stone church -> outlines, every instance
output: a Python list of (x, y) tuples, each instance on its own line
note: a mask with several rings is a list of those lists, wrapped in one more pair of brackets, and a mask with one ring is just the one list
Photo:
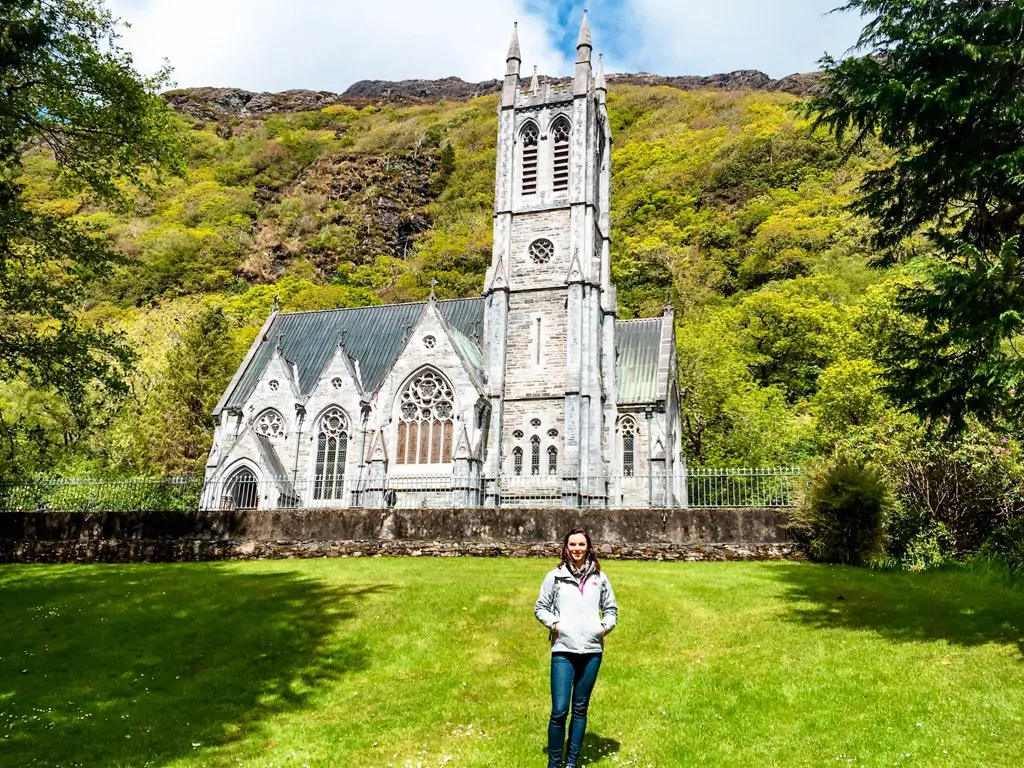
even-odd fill
[(480, 298), (437, 300), (433, 294), (424, 302), (311, 312), (281, 312), (275, 307), (214, 411), (216, 431), (206, 470), (205, 508), (266, 508), (328, 506), (672, 506), (680, 503), (680, 425), (672, 310), (649, 319), (618, 320), (616, 290), (611, 282), (609, 205), (611, 140), (601, 59), (593, 70), (591, 34), (584, 15), (572, 82), (564, 85), (520, 78), (521, 55), (517, 32), (513, 34), (500, 101), (492, 260)]

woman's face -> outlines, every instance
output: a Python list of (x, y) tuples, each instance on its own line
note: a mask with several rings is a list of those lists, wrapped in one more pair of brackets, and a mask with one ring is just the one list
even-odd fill
[(587, 552), (587, 541), (584, 534), (575, 534), (569, 537), (567, 544), (567, 550), (571, 563), (578, 567), (583, 563)]

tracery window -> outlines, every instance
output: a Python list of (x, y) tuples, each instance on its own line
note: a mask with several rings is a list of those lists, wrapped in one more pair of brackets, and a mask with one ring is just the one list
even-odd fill
[(539, 436), (533, 436), (531, 439), (531, 474), (535, 476), (540, 475), (540, 446), (541, 442)]
[(523, 452), (521, 448), (518, 447), (514, 448), (512, 453), (513, 457), (513, 474), (518, 477), (523, 475)]
[(258, 483), (254, 472), (248, 468), (243, 467), (231, 474), (225, 486), (225, 496), (230, 498), (231, 509), (256, 509), (258, 505)]
[(537, 181), (538, 146), (539, 131), (535, 123), (528, 123), (523, 129), (521, 134), (522, 150), (522, 195), (532, 195), (536, 193)]
[(622, 459), (623, 473), (625, 477), (633, 477), (635, 474), (635, 447), (636, 425), (635, 421), (629, 416), (622, 420), (620, 428), (622, 439)]
[(539, 265), (547, 264), (551, 259), (554, 253), (554, 244), (549, 240), (545, 238), (541, 238), (532, 242), (528, 249), (531, 260), (535, 263)]
[(255, 423), (256, 433), (266, 436), (271, 439), (276, 439), (284, 435), (284, 422), (283, 418), (279, 412), (273, 409), (267, 409), (258, 416)]
[(550, 446), (547, 451), (548, 457), (548, 475), (557, 475), (558, 455), (558, 449), (554, 446)]
[(454, 401), (451, 385), (438, 373), (428, 369), (416, 376), (401, 395), (396, 460), (398, 464), (431, 464), (448, 463), (452, 461)]
[(319, 426), (314, 483), (314, 499), (342, 499), (349, 432), (348, 418), (340, 408), (332, 407), (326, 411), (320, 420)]
[(553, 167), (553, 188), (555, 192), (564, 191), (568, 188), (569, 172), (569, 147), (570, 125), (568, 120), (563, 117), (556, 120), (552, 130), (554, 142)]

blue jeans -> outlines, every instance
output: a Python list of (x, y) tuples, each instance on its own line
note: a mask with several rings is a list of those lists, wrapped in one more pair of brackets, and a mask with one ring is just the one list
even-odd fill
[(551, 659), (551, 681), (552, 711), (548, 729), (548, 768), (559, 768), (566, 729), (566, 723), (571, 701), (572, 718), (569, 730), (569, 743), (565, 766), (576, 766), (586, 726), (587, 711), (602, 659), (602, 653), (583, 654), (567, 653), (553, 653)]

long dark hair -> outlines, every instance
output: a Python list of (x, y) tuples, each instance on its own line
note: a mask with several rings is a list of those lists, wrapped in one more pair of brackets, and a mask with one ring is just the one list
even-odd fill
[(594, 567), (596, 573), (601, 573), (601, 567), (597, 557), (594, 551), (590, 536), (585, 528), (576, 528), (569, 531), (565, 534), (560, 552), (560, 566), (566, 565), (570, 560), (568, 553), (568, 541), (571, 536), (581, 534), (586, 538), (587, 548), (585, 558), (585, 562), (589, 561)]

